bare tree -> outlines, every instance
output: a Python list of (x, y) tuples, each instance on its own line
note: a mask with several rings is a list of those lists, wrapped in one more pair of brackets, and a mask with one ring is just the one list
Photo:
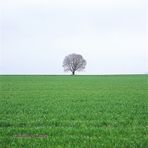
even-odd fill
[(75, 71), (83, 71), (81, 70), (85, 69), (86, 64), (86, 60), (84, 59), (83, 59), (82, 55), (73, 53), (74, 54), (71, 54), (65, 57), (64, 61), (63, 62), (64, 71), (71, 71), (73, 76), (74, 74), (75, 76)]

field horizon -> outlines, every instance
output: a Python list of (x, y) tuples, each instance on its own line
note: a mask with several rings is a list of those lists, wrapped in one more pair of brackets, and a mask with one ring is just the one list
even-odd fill
[(136, 76), (140, 75), (138, 76), (143, 75), (147, 76), (148, 74), (147, 73), (145, 74), (141, 73), (135, 74), (127, 74), (129, 73), (125, 74), (77, 74), (77, 73), (74, 75), (73, 75), (69, 73), (70, 74), (66, 73), (68, 74), (0, 74), (0, 76)]

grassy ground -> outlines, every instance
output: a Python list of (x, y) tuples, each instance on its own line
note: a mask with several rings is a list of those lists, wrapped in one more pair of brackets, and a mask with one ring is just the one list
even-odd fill
[(0, 147), (43, 147), (106, 147), (124, 147), (131, 147), (144, 148), (148, 147), (148, 75), (134, 75), (132, 76), (57, 76), (0, 76)]

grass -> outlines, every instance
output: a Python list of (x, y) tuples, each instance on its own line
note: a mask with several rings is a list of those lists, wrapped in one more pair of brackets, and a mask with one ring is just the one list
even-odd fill
[(50, 76), (0, 76), (0, 147), (28, 147), (44, 147), (99, 147), (130, 148), (144, 148), (148, 147), (148, 75), (128, 75), (126, 76)]

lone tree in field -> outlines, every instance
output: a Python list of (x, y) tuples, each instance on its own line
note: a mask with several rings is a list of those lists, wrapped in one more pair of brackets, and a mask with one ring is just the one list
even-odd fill
[(64, 71), (68, 72), (69, 71), (73, 72), (72, 73), (72, 75), (75, 75), (75, 72), (78, 71), (83, 71), (81, 70), (85, 69), (86, 64), (86, 60), (84, 59), (83, 59), (82, 55), (73, 53), (74, 54), (71, 54), (65, 57), (65, 58), (63, 62)]

